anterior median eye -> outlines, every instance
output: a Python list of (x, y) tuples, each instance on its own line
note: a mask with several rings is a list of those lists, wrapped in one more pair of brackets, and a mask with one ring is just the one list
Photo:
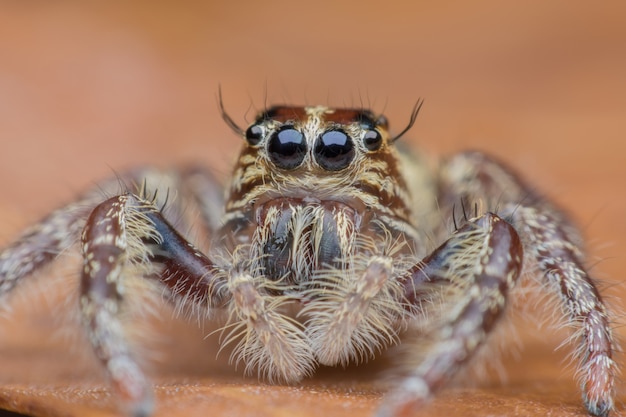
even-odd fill
[(354, 145), (351, 139), (346, 133), (341, 130), (330, 130), (321, 134), (318, 138), (316, 142), (314, 151), (316, 160), (321, 167), (327, 170), (336, 171), (346, 168), (350, 164), (354, 157)]
[(277, 167), (285, 169), (295, 169), (303, 162), (306, 152), (306, 143), (304, 135), (301, 132), (290, 126), (286, 126), (272, 133), (269, 139), (268, 149), (268, 153), (272, 161)]

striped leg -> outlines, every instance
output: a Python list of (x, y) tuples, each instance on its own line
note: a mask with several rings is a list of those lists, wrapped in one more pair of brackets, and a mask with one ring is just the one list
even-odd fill
[(283, 298), (271, 296), (262, 283), (262, 279), (246, 273), (245, 260), (223, 268), (217, 266), (177, 232), (164, 218), (156, 206), (138, 196), (127, 194), (109, 199), (97, 206), (88, 219), (82, 237), (84, 267), (81, 283), (81, 310), (83, 321), (95, 353), (103, 365), (112, 385), (132, 416), (145, 416), (151, 413), (153, 406), (151, 389), (148, 381), (139, 367), (123, 331), (121, 312), (124, 308), (124, 273), (130, 268), (137, 268), (147, 276), (156, 277), (166, 286), (177, 301), (208, 313), (213, 309), (228, 305), (231, 321), (231, 333), (227, 335), (225, 343), (236, 339), (240, 341), (235, 353), (246, 363), (246, 369), (256, 368), (271, 379), (295, 382), (310, 373), (313, 365), (313, 358), (300, 325), (285, 316), (279, 311)]
[(390, 393), (377, 413), (377, 417), (389, 417), (399, 415), (405, 410), (414, 406), (420, 407), (466, 363), (483, 343), (504, 309), (508, 292), (513, 287), (522, 267), (522, 248), (517, 234), (512, 226), (495, 215), (488, 213), (462, 227), (452, 237), (425, 259), (410, 270), (405, 282), (406, 300), (412, 305), (419, 306), (434, 293), (444, 294), (453, 297), (454, 302), (449, 313), (441, 317), (441, 321), (427, 336), (431, 342), (425, 346), (416, 346), (413, 353), (418, 359), (416, 365), (409, 369), (401, 383)]
[(101, 185), (98, 190), (91, 190), (80, 196), (77, 200), (58, 209), (27, 229), (16, 240), (0, 251), (0, 297), (8, 293), (24, 278), (47, 265), (60, 254), (66, 251), (78, 242), (88, 214), (103, 198), (103, 194), (110, 192), (119, 193), (120, 184), (119, 180), (109, 180)]
[(508, 170), (498, 163), (479, 153), (473, 152), (458, 155), (450, 160), (442, 170), (442, 181), (445, 189), (452, 190), (443, 200), (466, 199), (482, 200), (490, 205), (499, 206), (499, 214), (511, 222), (519, 233), (523, 243), (528, 265), (536, 269), (546, 288), (560, 295), (562, 309), (567, 314), (570, 326), (574, 328), (579, 345), (577, 356), (579, 363), (578, 374), (580, 378), (584, 402), (589, 413), (596, 416), (606, 416), (613, 407), (614, 381), (617, 370), (613, 357), (615, 343), (612, 337), (611, 326), (606, 308), (596, 285), (585, 269), (585, 258), (582, 239), (563, 213), (551, 203), (535, 193)]
[[(147, 169), (139, 169), (134, 171), (125, 173), (114, 179), (110, 179), (100, 183), (97, 187), (82, 194), (74, 201), (54, 211), (37, 223), (31, 226), (14, 241), (0, 251), (0, 297), (8, 293), (25, 277), (44, 267), (52, 261), (60, 254), (66, 251), (79, 241), (86, 219), (93, 208), (109, 195), (116, 195), (128, 188), (133, 190), (145, 182), (152, 188), (176, 188), (177, 179), (165, 173)], [(177, 219), (182, 210), (178, 204), (172, 203), (167, 207)], [(164, 197), (167, 193), (163, 192), (159, 194)]]
[[(16, 240), (0, 252), (0, 297), (5, 296), (22, 280), (48, 264), (80, 241), (83, 232), (82, 246), (85, 263), (81, 284), (81, 305), (82, 315), (97, 356), (103, 361), (116, 389), (136, 415), (148, 414), (152, 404), (149, 385), (133, 358), (125, 339), (119, 318), (124, 296), (122, 277), (125, 268), (133, 265), (143, 267), (146, 273), (154, 272), (149, 266), (153, 260), (162, 260), (162, 280), (175, 294), (184, 291), (194, 296), (186, 300), (206, 311), (210, 304), (217, 305), (220, 292), (216, 287), (209, 290), (207, 271), (211, 264), (173, 231), (156, 206), (163, 207), (167, 203), (165, 213), (186, 230), (195, 218), (190, 218), (189, 207), (195, 203), (200, 207), (208, 225), (216, 225), (217, 212), (205, 213), (202, 199), (218, 196), (219, 185), (211, 176), (197, 170), (190, 170), (181, 175), (150, 169), (137, 169), (101, 183), (97, 187), (82, 194), (76, 201), (58, 209), (28, 229)], [(125, 189), (135, 191), (143, 195), (154, 189), (154, 196), (150, 202), (130, 195), (115, 197), (102, 203), (106, 195), (114, 195)], [(156, 247), (163, 234), (167, 234), (169, 246), (158, 249), (158, 255), (150, 251)], [(216, 294), (211, 304), (207, 299), (209, 292)], [(213, 190), (209, 197), (203, 195), (208, 189)], [(154, 228), (157, 224), (164, 225), (159, 231)], [(189, 185), (181, 183), (188, 179), (192, 180)], [(203, 230), (210, 236), (213, 229)]]
[(89, 211), (88, 207), (80, 203), (70, 205), (55, 211), (28, 229), (14, 242), (0, 252), (0, 297), (8, 293), (26, 276), (46, 265), (64, 251), (71, 247), (77, 240), (83, 227), (85, 218)]
[[(214, 264), (196, 250), (171, 228), (154, 205), (136, 196), (128, 194), (111, 198), (97, 206), (89, 216), (82, 235), (82, 246), (84, 265), (81, 282), (81, 314), (91, 343), (98, 358), (103, 364), (113, 386), (133, 416), (145, 416), (151, 413), (153, 405), (150, 385), (137, 363), (127, 342), (120, 317), (124, 301), (124, 273), (128, 268), (136, 267), (146, 274), (164, 273), (164, 283), (169, 284), (168, 277), (177, 276), (176, 285), (193, 288), (195, 302), (205, 301), (207, 305), (218, 304), (219, 300), (210, 298), (208, 288), (213, 286), (214, 294), (219, 294), (218, 285), (215, 281), (217, 269)], [(166, 267), (163, 271), (155, 270), (152, 261), (160, 257)]]
[(616, 365), (613, 358), (614, 344), (607, 310), (593, 280), (585, 270), (582, 252), (575, 243), (568, 239), (567, 233), (551, 214), (532, 208), (525, 207), (521, 208), (508, 206), (503, 209), (508, 212), (527, 242), (527, 252), (537, 265), (540, 272), (551, 288), (558, 291), (565, 311), (575, 329), (575, 335), (579, 341), (580, 345), (576, 353), (580, 363), (578, 371), (584, 402), (590, 414), (597, 416), (606, 416), (613, 407), (614, 384)]

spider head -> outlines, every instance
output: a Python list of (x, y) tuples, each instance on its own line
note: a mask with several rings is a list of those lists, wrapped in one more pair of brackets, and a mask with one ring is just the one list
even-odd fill
[(244, 135), (247, 146), (243, 154), (254, 154), (267, 165), (275, 175), (286, 177), (291, 176), (340, 176), (342, 171), (350, 172), (354, 165), (362, 163), (364, 159), (375, 158), (374, 154), (386, 146), (389, 139), (387, 121), (383, 116), (377, 117), (369, 110), (346, 109), (332, 109), (325, 107), (303, 107), (275, 106), (260, 113), (255, 122), (246, 129)]
[[(401, 174), (394, 142), (399, 136), (393, 137), (389, 135), (387, 118), (363, 109), (335, 109), (323, 106), (308, 107), (274, 106), (260, 113), (253, 123), (245, 130), (236, 128), (246, 140), (233, 174), (227, 211), (252, 209), (258, 205), (277, 198), (289, 198), (308, 201), (335, 201), (359, 209), (366, 209), (379, 207), (398, 208), (397, 216), (406, 217), (408, 210), (398, 196), (406, 186)], [(226, 115), (225, 120), (236, 127)]]

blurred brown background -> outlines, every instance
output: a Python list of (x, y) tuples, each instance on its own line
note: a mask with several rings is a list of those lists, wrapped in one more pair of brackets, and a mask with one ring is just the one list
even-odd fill
[[(179, 1), (140, 2), (4, 1), (0, 5), (0, 244), (6, 244), (22, 228), (97, 180), (137, 164), (171, 165), (200, 160), (226, 175), (241, 141), (222, 123), (215, 100), (220, 84), (231, 116), (243, 125), (266, 103), (313, 103), (367, 106), (385, 113), (398, 131), (404, 125), (418, 96), (427, 100), (416, 126), (405, 139), (439, 156), (469, 147), (488, 151), (511, 164), (570, 211), (589, 239), (595, 275), (605, 282), (618, 306), (621, 302), (626, 245), (626, 158), (626, 2), (544, 1), (507, 2), (484, 0), (472, 2), (247, 1), (219, 2)], [(343, 384), (307, 382), (307, 389), (256, 386), (254, 379), (224, 383), (209, 379), (187, 380), (194, 390), (181, 392), (188, 401), (176, 399), (175, 389), (161, 388), (162, 415), (203, 415), (232, 407), (240, 415), (367, 415), (379, 397), (376, 391), (359, 385), (358, 372), (342, 376)], [(435, 404), (431, 415), (521, 415), (536, 414), (583, 415), (578, 393), (568, 373), (560, 371), (563, 352), (551, 353), (560, 340), (550, 337), (546, 345), (531, 341), (520, 365), (511, 366), (511, 388), (481, 388), (448, 392)], [(81, 409), (69, 415), (111, 415), (112, 411), (93, 411), (92, 403), (107, 403), (106, 391), (92, 391), (75, 401), (72, 390), (50, 395), (47, 390), (20, 385), (20, 373), (37, 374), (6, 353), (0, 376), (0, 403), (38, 415), (67, 415), (71, 406)], [(39, 346), (46, 321), (25, 313), (34, 303), (24, 295), (4, 323), (14, 327), (1, 333), (0, 352), (31, 352), (13, 339)], [(17, 337), (14, 333), (32, 325), (31, 336)], [(43, 318), (57, 307), (40, 307)]]

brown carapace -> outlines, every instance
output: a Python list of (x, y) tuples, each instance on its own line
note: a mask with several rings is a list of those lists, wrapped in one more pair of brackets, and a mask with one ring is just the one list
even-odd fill
[[(139, 272), (160, 285), (174, 304), (212, 319), (214, 311), (225, 311), (228, 320), (221, 343), (235, 345), (233, 359), (269, 381), (295, 383), (313, 373), (318, 365), (340, 365), (365, 361), (397, 343), (406, 343), (407, 365), (376, 414), (380, 417), (397, 415), (407, 407), (420, 407), (465, 366), (487, 339), (510, 301), (509, 294), (521, 277), (535, 277), (545, 290), (558, 295), (579, 346), (577, 356), (584, 403), (591, 415), (606, 416), (613, 407), (615, 367), (610, 321), (597, 287), (586, 271), (580, 236), (562, 212), (495, 160), (479, 152), (458, 153), (432, 168), (418, 153), (402, 148), (389, 133), (386, 119), (367, 110), (280, 106), (264, 110), (247, 130), (241, 129), (224, 113), (225, 120), (246, 140), (225, 190), (206, 169), (196, 168), (173, 172), (141, 169), (123, 174), (80, 196), (77, 201), (55, 211), (0, 252), (0, 296), (7, 297), (15, 285), (71, 247), (78, 238), (84, 261), (80, 286), (80, 312), (88, 337), (116, 392), (132, 416), (149, 416), (153, 408), (152, 390), (123, 331), (122, 312), (126, 299), (125, 276)], [(211, 240), (210, 249), (204, 254), (179, 232), (200, 228)], [(184, 214), (191, 205), (201, 213), (200, 225), (191, 224)], [(144, 184), (115, 195), (118, 184)], [(404, 330), (417, 334), (405, 341), (399, 339)], [(166, 194), (178, 196), (163, 207)], [(149, 186), (162, 188), (150, 197)]]

